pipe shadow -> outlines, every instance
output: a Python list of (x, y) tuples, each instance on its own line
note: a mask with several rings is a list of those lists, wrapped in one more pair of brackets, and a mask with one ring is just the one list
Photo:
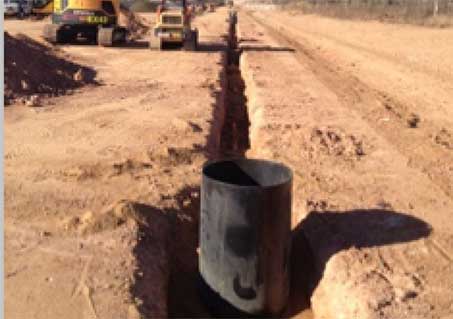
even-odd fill
[(134, 300), (140, 299), (141, 303), (137, 305), (139, 313), (147, 317), (156, 316), (162, 316), (166, 315), (166, 289), (168, 272), (169, 252), (168, 254), (169, 240), (168, 235), (171, 225), (171, 219), (167, 212), (156, 207), (140, 203), (133, 203), (134, 210), (140, 218), (137, 243), (132, 252), (136, 261), (136, 267), (134, 273), (135, 280), (130, 288), (130, 293)]
[(171, 237), (172, 241), (171, 249), (172, 253), (168, 293), (168, 318), (206, 318), (210, 317), (209, 313), (202, 301), (198, 292), (198, 235), (200, 210), (199, 187), (190, 186), (182, 189), (175, 197), (178, 204), (177, 208), (171, 211), (173, 218)]
[[(201, 279), (198, 269), (198, 257), (197, 253), (200, 203), (199, 186), (186, 186), (171, 198), (176, 201), (175, 207), (162, 209), (138, 203), (137, 210), (150, 221), (141, 225), (140, 233), (145, 234), (134, 251), (138, 263), (136, 273), (141, 275), (131, 290), (132, 295), (144, 301), (139, 310), (144, 316), (156, 314), (156, 298), (151, 292), (156, 289), (153, 278), (156, 274), (155, 266), (162, 267), (156, 254), (160, 253), (159, 249), (156, 250), (156, 241), (165, 241), (169, 271), (168, 290), (168, 318), (220, 318), (224, 317), (237, 318), (256, 318), (269, 316), (254, 316), (240, 312), (217, 295)], [(413, 241), (428, 236), (432, 230), (429, 224), (410, 215), (389, 210), (369, 209), (370, 210), (334, 211), (313, 211), (293, 230), (292, 235), (290, 294), (287, 307), (279, 318), (294, 317), (310, 307), (309, 298), (321, 279), (326, 265), (330, 258), (336, 254), (351, 247), (360, 248), (376, 247)], [(167, 239), (158, 237), (164, 227), (169, 227)], [(316, 244), (318, 251), (311, 250)]]
[[(189, 186), (182, 188), (175, 196), (168, 196), (176, 201), (176, 206), (169, 208), (160, 208), (134, 202), (134, 207), (144, 221), (139, 224), (140, 239), (133, 251), (137, 264), (134, 276), (140, 280), (135, 280), (130, 291), (131, 295), (143, 301), (138, 308), (139, 312), (146, 318), (150, 318), (160, 314), (166, 315), (170, 318), (206, 318), (210, 316), (198, 294), (198, 255), (197, 251), (198, 243), (199, 211), (199, 187)], [(163, 272), (168, 274), (168, 285), (159, 287), (155, 280), (156, 276)], [(160, 290), (168, 292), (166, 300), (158, 300), (155, 293)], [(167, 308), (167, 314), (163, 307)]]
[[(299, 223), (292, 233), (291, 272), (291, 291), (288, 306), (285, 312), (285, 318), (296, 315), (309, 307), (309, 299), (322, 277), (327, 263), (332, 256), (344, 250), (354, 247), (358, 249), (376, 247), (413, 241), (428, 236), (432, 230), (431, 226), (422, 220), (407, 214), (389, 210), (375, 209), (362, 209), (342, 212), (336, 211), (311, 211), (306, 218)], [(317, 247), (317, 252), (311, 249)]]

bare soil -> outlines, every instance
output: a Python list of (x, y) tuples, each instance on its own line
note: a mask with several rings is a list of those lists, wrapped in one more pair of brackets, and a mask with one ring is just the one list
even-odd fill
[[(315, 318), (451, 318), (453, 313), (450, 287), (453, 283), (452, 266), (453, 154), (447, 145), (452, 124), (452, 59), (453, 48), (447, 39), (453, 34), (451, 28), (440, 31), (411, 26), (401, 26), (370, 22), (347, 21), (283, 11), (258, 10), (242, 12), (239, 18), (242, 72), (245, 76), (246, 93), (251, 124), (251, 149), (246, 155), (279, 160), (291, 166), (295, 172), (294, 205), (293, 291), (308, 291), (311, 295), (311, 306)], [(297, 247), (298, 238), (307, 238), (313, 253), (315, 271), (309, 280), (301, 267), (304, 263), (305, 251)], [(297, 315), (308, 306), (302, 304), (291, 313)]]
[[(5, 44), (5, 88), (4, 97), (6, 105), (12, 104), (14, 99), (18, 102), (26, 103), (32, 95), (41, 97), (55, 96), (70, 93), (72, 90), (88, 84), (95, 84), (96, 71), (91, 67), (78, 64), (73, 62), (74, 58), (68, 52), (52, 46), (47, 43), (40, 37), (43, 23), (51, 23), (48, 17), (38, 21), (31, 19), (19, 21), (15, 20), (8, 20), (5, 28), (15, 35), (11, 36), (8, 32), (4, 32)], [(154, 18), (153, 14), (138, 15), (122, 7), (119, 19), (119, 24), (127, 27), (129, 34), (128, 39), (133, 41), (145, 37), (151, 28)]]
[[(15, 102), (5, 110), (5, 317), (12, 318), (114, 318), (163, 317), (181, 312), (186, 316), (202, 313), (193, 298), (180, 298), (181, 293), (190, 293), (196, 299), (194, 280), (197, 270), (197, 223), (200, 169), (203, 162), (214, 155), (219, 134), (211, 116), (220, 105), (221, 75), (224, 70), (224, 55), (225, 11), (196, 19), (202, 45), (199, 52), (170, 51), (156, 52), (148, 50), (145, 37), (123, 47), (103, 48), (82, 43), (48, 48), (39, 37), (44, 21), (7, 21), (5, 27), (13, 42), (23, 38), (19, 33), (26, 34), (38, 51), (30, 51), (21, 41), (19, 54), (7, 45), (7, 53), (13, 60), (29, 54), (30, 76), (37, 82), (47, 75), (54, 82), (53, 72), (57, 72), (51, 56), (43, 60), (39, 58), (49, 51), (62, 58), (58, 63), (83, 66), (92, 69), (97, 84), (73, 88), (71, 95), (43, 98), (41, 108), (30, 108)], [(7, 83), (23, 76), (7, 71)], [(39, 89), (31, 87), (35, 94)]]
[[(43, 62), (30, 66), (31, 81), (54, 70), (54, 60), (60, 75), (70, 82), (60, 96), (43, 97), (41, 108), (29, 108), (15, 100), (5, 111), (5, 316), (9, 318), (94, 318), (209, 317), (196, 291), (200, 170), (204, 160), (222, 157), (239, 156), (267, 158), (283, 162), (294, 170), (292, 275), (290, 300), (284, 317), (333, 319), (338, 318), (453, 318), (453, 250), (453, 68), (452, 29), (434, 30), (421, 27), (339, 20), (287, 11), (265, 10), (241, 10), (234, 45), (227, 50), (227, 11), (221, 8), (196, 18), (202, 42), (199, 52), (169, 51), (148, 51), (145, 32), (137, 31), (135, 40), (120, 48), (102, 48), (81, 43), (50, 48), (39, 38), (44, 21), (5, 21), (9, 41), (24, 49), (16, 54), (7, 48), (11, 60), (32, 49)], [(73, 65), (90, 70), (90, 82), (72, 86)], [(18, 83), (24, 76), (8, 70), (6, 83)], [(154, 18), (145, 14), (133, 18), (142, 26)], [(40, 93), (38, 83), (27, 94)], [(50, 88), (67, 83), (62, 80)]]
[(11, 104), (13, 99), (25, 98), (33, 94), (52, 96), (64, 94), (73, 89), (89, 84), (94, 84), (95, 71), (91, 68), (87, 67), (71, 62), (69, 57), (65, 57), (62, 52), (38, 42), (22, 34), (14, 36), (10, 36), (6, 31), (4, 34), (5, 48), (5, 90), (4, 95), (6, 104)]

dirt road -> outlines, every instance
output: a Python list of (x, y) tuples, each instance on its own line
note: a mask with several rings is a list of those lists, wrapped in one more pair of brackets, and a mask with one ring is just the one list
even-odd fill
[[(294, 13), (265, 10), (243, 10), (239, 19), (242, 53), (241, 68), (245, 81), (251, 127), (251, 149), (247, 156), (267, 157), (288, 163), (296, 172), (295, 188), (293, 270), (302, 266), (306, 256), (298, 248), (298, 240), (307, 237), (314, 255), (315, 270), (308, 284), (315, 318), (449, 318), (453, 317), (452, 298), (449, 290), (453, 282), (452, 270), (453, 242), (453, 153), (452, 142), (453, 102), (452, 85), (453, 45), (447, 41), (453, 34), (453, 30), (434, 30), (411, 26), (388, 25), (372, 22), (350, 22)], [(308, 286), (302, 273), (299, 277), (296, 269), (292, 285)]]
[[(5, 108), (5, 262), (6, 284), (5, 315), (10, 318), (137, 318), (137, 309), (144, 315), (160, 318), (184, 309), (186, 316), (192, 313), (180, 303), (193, 307), (193, 298), (172, 298), (173, 294), (192, 289), (190, 276), (196, 271), (197, 219), (198, 191), (200, 167), (206, 159), (214, 156), (216, 128), (210, 121), (221, 96), (221, 74), (224, 70), (224, 34), (226, 30), (225, 11), (201, 17), (197, 20), (202, 42), (200, 52), (193, 53), (181, 51), (158, 52), (150, 51), (142, 40), (124, 48), (106, 48), (84, 45), (59, 46), (63, 58), (92, 69), (97, 83), (74, 90), (70, 95), (44, 99), (41, 107), (31, 108), (18, 104)], [(20, 31), (38, 42), (43, 22), (8, 21), (4, 29), (14, 36)], [(179, 251), (175, 261), (168, 252), (169, 246)], [(179, 287), (173, 287), (175, 273)], [(166, 309), (169, 292), (171, 307)]]
[[(237, 50), (227, 50), (225, 8), (196, 18), (202, 41), (200, 52), (150, 52), (143, 39), (123, 48), (102, 48), (84, 45), (59, 46), (57, 55), (89, 70), (94, 80), (56, 97), (43, 98), (42, 107), (30, 108), (18, 103), (5, 108), (5, 313), (7, 318), (88, 318), (205, 317), (209, 315), (198, 299), (195, 287), (197, 268), (197, 244), (200, 168), (205, 159), (232, 156), (262, 157), (284, 162), (295, 170), (291, 296), (285, 316), (300, 318), (393, 318), (453, 318), (453, 129), (453, 60), (452, 29), (436, 30), (411, 26), (388, 25), (375, 22), (349, 22), (285, 11), (240, 9), (237, 31)], [(10, 21), (4, 27), (13, 37), (22, 32), (37, 42), (43, 22)]]

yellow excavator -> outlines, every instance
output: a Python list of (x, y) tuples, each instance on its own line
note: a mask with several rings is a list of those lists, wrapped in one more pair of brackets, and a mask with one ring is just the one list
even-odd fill
[(155, 27), (153, 28), (149, 44), (150, 49), (155, 50), (161, 50), (168, 44), (173, 44), (182, 45), (185, 50), (195, 51), (198, 46), (198, 30), (191, 27), (191, 23), (193, 12), (187, 5), (185, 0), (162, 0), (161, 5), (157, 8), (156, 21)]
[(97, 43), (102, 46), (110, 46), (122, 43), (126, 41), (127, 33), (127, 29), (118, 25), (118, 20), (120, 12), (120, 0), (53, 0), (52, 24), (45, 25), (43, 35), (46, 40), (52, 43), (66, 43), (74, 41), (80, 37)]
[(53, 0), (33, 0), (33, 4), (32, 13), (37, 16), (45, 16), (49, 15), (53, 13)]

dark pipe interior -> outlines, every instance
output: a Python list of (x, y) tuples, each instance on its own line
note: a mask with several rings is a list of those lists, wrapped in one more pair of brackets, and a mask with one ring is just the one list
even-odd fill
[(291, 173), (289, 169), (283, 165), (260, 160), (253, 160), (240, 159), (236, 160), (228, 160), (216, 162), (207, 165), (203, 170), (204, 175), (214, 180), (239, 186), (258, 186), (267, 187), (279, 185), (288, 182), (291, 178)]

